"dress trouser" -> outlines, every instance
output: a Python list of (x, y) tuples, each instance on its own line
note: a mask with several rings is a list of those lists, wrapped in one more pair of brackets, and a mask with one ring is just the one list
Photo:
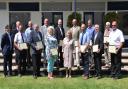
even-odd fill
[(33, 70), (33, 75), (40, 75), (40, 71), (41, 59), (41, 53), (36, 53), (38, 54), (32, 54), (32, 58)]
[(30, 67), (31, 65), (31, 61), (30, 50), (30, 46), (28, 44), (27, 54), (27, 58), (26, 63), (27, 61), (27, 66)]
[[(11, 76), (12, 72), (12, 54), (7, 54), (9, 55), (4, 55), (4, 75), (7, 75), (9, 73)], [(9, 70), (7, 72), (7, 66)]]
[(121, 74), (121, 57), (122, 49), (120, 49), (117, 54), (115, 54), (111, 53), (111, 75), (114, 77), (119, 77)]
[(59, 62), (59, 67), (63, 67), (63, 61), (64, 63), (63, 58), (62, 46), (59, 46), (58, 49), (58, 58), (60, 59)]
[(87, 52), (83, 53), (81, 53), (82, 63), (84, 64), (82, 64), (84, 67), (84, 74), (85, 76), (89, 76), (89, 53)]
[[(21, 50), (23, 51), (18, 51), (17, 55), (18, 57), (18, 74), (20, 74), (25, 73), (26, 69), (26, 57), (27, 51), (25, 50)], [(23, 67), (23, 72), (22, 70)]]
[(105, 63), (105, 64), (109, 65), (110, 63), (110, 53), (108, 52), (108, 48), (105, 48), (104, 51)]
[(94, 59), (95, 71), (96, 76), (101, 76), (101, 65), (102, 65), (101, 61), (102, 57), (102, 53), (94, 53)]

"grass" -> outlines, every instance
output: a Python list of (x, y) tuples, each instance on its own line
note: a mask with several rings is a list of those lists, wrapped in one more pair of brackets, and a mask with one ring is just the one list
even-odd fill
[(106, 77), (103, 78), (98, 80), (94, 78), (91, 78), (87, 80), (83, 80), (81, 76), (77, 76), (69, 79), (63, 78), (59, 78), (59, 77), (52, 80), (48, 80), (47, 77), (42, 77), (35, 79), (34, 80), (32, 76), (22, 76), (21, 78), (17, 76), (4, 78), (1, 74), (0, 79), (0, 89), (128, 89), (128, 77), (126, 76), (124, 76), (124, 78), (118, 80), (114, 80), (110, 78)]

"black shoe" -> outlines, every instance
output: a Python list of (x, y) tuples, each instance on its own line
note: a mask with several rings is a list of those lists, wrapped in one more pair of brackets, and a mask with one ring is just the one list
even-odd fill
[(4, 78), (6, 78), (8, 76), (4, 74)]
[(36, 79), (37, 79), (37, 75), (33, 75), (33, 78)]
[(20, 74), (17, 75), (20, 77), (22, 77), (22, 75)]
[(96, 79), (101, 79), (101, 76), (97, 76)]
[(113, 77), (113, 80), (118, 80), (120, 78), (118, 77)]

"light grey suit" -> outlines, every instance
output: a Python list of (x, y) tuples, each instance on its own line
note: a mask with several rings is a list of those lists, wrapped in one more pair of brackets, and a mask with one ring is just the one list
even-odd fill
[[(74, 41), (79, 41), (80, 27), (79, 26), (75, 26), (70, 29), (70, 30), (72, 33), (72, 37)], [(74, 44), (75, 51), (75, 55), (73, 55), (75, 60), (74, 62), (75, 64), (74, 65), (80, 66), (80, 61), (78, 47), (76, 45), (76, 48)]]
[(43, 39), (43, 43), (45, 38), (45, 37), (47, 33), (47, 30), (48, 26), (44, 25), (40, 27), (40, 30), (42, 34)]

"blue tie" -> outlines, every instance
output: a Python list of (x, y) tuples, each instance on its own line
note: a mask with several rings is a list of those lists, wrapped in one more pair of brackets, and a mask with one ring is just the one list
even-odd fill
[(84, 31), (82, 34), (81, 41), (81, 46), (83, 42)]

